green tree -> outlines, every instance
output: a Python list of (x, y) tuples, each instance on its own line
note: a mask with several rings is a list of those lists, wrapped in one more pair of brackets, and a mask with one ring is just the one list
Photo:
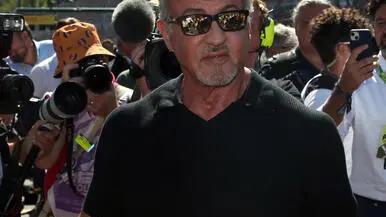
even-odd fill
[(11, 12), (15, 10), (18, 5), (19, 3), (21, 7), (49, 7), (53, 5), (54, 5), (55, 1), (53, 0), (4, 0), (0, 2), (0, 12)]

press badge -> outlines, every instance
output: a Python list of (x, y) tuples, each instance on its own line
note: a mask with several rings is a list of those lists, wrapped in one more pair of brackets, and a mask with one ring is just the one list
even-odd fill
[(382, 130), (382, 132), (380, 136), (378, 148), (377, 155), (377, 157), (383, 159), (381, 158), (385, 158), (386, 154), (385, 148), (386, 144), (386, 125), (385, 125)]
[(75, 139), (76, 142), (87, 152), (91, 151), (93, 149), (94, 145), (95, 144), (91, 144), (86, 138), (81, 135), (78, 135)]

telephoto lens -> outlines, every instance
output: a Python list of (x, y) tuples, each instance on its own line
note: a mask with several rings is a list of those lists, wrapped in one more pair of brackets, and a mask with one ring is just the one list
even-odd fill
[(106, 92), (111, 89), (112, 80), (112, 76), (109, 69), (107, 65), (95, 64), (96, 65), (91, 65), (84, 69), (84, 73), (83, 75), (85, 84), (85, 88), (88, 89), (93, 92), (99, 94)]
[(84, 88), (80, 84), (73, 82), (65, 82), (60, 84), (51, 96), (51, 97), (45, 100), (41, 106), (39, 112), (39, 118), (47, 121), (51, 123), (57, 124), (61, 123), (65, 119), (71, 118), (82, 112), (86, 108), (88, 99), (87, 94)]
[(79, 67), (70, 71), (70, 77), (79, 77), (79, 76), (84, 78), (84, 85), (86, 89), (98, 94), (101, 94), (111, 89), (113, 78), (111, 73), (107, 65), (101, 59), (97, 57), (89, 58), (79, 62)]

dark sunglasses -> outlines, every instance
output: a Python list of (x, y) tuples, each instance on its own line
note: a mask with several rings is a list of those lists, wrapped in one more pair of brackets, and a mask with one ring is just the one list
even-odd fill
[(210, 29), (212, 21), (216, 21), (220, 28), (224, 31), (238, 31), (244, 29), (247, 23), (247, 18), (249, 14), (249, 10), (233, 10), (231, 11), (227, 11), (219, 13), (214, 15), (202, 14), (193, 14), (172, 18), (170, 18), (166, 21), (169, 23), (179, 24), (183, 33), (188, 36), (194, 36), (207, 33)]

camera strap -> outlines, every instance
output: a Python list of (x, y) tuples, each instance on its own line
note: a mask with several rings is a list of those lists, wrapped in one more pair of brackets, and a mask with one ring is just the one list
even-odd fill
[[(91, 143), (104, 122), (104, 118), (100, 117), (97, 117), (97, 118), (93, 124), (93, 127), (88, 135), (88, 136), (85, 137), (81, 135), (78, 135), (75, 140), (82, 148), (77, 150), (73, 155), (73, 147), (74, 143), (73, 139), (74, 131), (73, 119), (68, 119), (66, 122), (66, 129), (67, 157), (66, 161), (67, 167), (67, 171), (70, 187), (76, 196), (83, 197), (85, 196), (78, 192), (72, 178), (72, 174), (73, 162), (75, 164), (85, 151), (91, 151), (94, 146), (95, 145)], [(91, 149), (85, 149), (91, 145)], [(78, 142), (80, 141), (81, 143)]]
[(67, 173), (70, 187), (75, 195), (76, 195), (80, 197), (84, 197), (85, 196), (78, 192), (74, 184), (72, 177), (72, 169), (73, 165), (72, 161), (73, 143), (73, 138), (74, 130), (73, 119), (71, 118), (66, 120), (66, 125), (65, 123), (66, 129), (66, 134), (67, 154), (66, 160), (67, 168)]

